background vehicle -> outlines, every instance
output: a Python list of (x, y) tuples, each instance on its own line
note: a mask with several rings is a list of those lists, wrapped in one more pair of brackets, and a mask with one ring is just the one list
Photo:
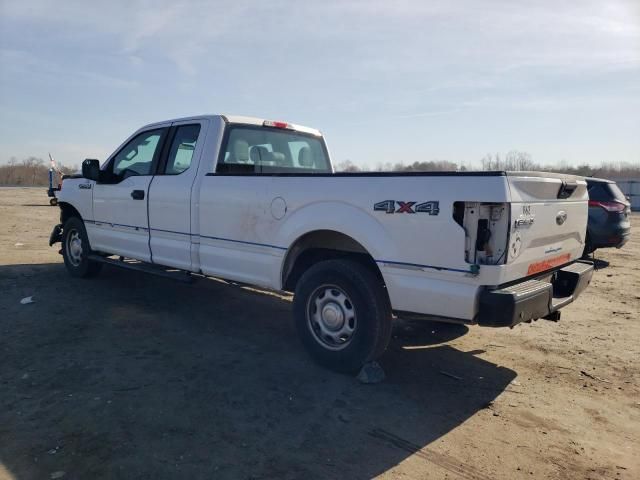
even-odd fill
[(107, 258), (112, 255), (131, 258), (150, 264), (277, 289), (295, 292), (293, 310), (301, 340), (317, 361), (337, 370), (353, 371), (383, 353), (390, 339), (392, 310), (399, 315), (489, 326), (509, 326), (539, 318), (559, 319), (559, 310), (574, 300), (589, 283), (594, 267), (588, 262), (576, 262), (583, 252), (587, 215), (586, 182), (580, 177), (532, 172), (459, 172), (334, 174), (323, 136), (316, 129), (249, 117), (213, 115), (160, 122), (139, 129), (100, 167), (98, 160), (84, 160), (82, 177), (65, 179), (60, 195), (61, 223), (55, 227), (49, 243), (62, 242), (65, 264), (72, 276), (92, 276), (104, 262), (131, 268), (131, 264)]
[(57, 206), (58, 202), (56, 197), (56, 193), (61, 189), (62, 178), (63, 176), (61, 171), (57, 168), (53, 157), (49, 153), (50, 165), (48, 172), (48, 184), (47, 195), (50, 199), (50, 206)]
[(630, 236), (630, 203), (614, 181), (597, 178), (586, 178), (589, 200), (589, 212), (587, 230), (587, 236), (584, 254), (587, 255), (599, 248), (613, 247), (620, 248), (627, 242)]

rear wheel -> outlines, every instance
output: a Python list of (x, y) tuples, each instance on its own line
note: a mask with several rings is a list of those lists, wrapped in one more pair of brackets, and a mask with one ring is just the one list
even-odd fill
[(102, 264), (98, 262), (90, 261), (88, 257), (91, 251), (83, 221), (77, 217), (70, 217), (64, 225), (62, 239), (62, 252), (65, 265), (68, 271), (72, 276), (84, 278), (96, 275), (100, 271)]
[(391, 337), (391, 309), (387, 293), (381, 280), (368, 268), (354, 261), (348, 260), (328, 260), (316, 264), (304, 273), (298, 282), (293, 303), (295, 322), (301, 341), (314, 359), (322, 365), (339, 372), (354, 373), (367, 362), (376, 359), (385, 351)]

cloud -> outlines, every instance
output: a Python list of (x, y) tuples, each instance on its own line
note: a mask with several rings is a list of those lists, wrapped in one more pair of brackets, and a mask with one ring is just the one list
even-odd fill
[(101, 87), (120, 89), (129, 89), (139, 87), (138, 82), (103, 73), (93, 71), (79, 70), (72, 71), (60, 64), (49, 59), (38, 56), (28, 51), (12, 49), (0, 49), (0, 65), (5, 76), (12, 75), (16, 78), (24, 77), (33, 78), (45, 78), (48, 83), (71, 85), (79, 82), (84, 83), (88, 82)]
[(138, 51), (142, 42), (146, 40), (151, 40), (163, 33), (171, 30), (172, 25), (181, 24), (181, 14), (185, 15), (189, 13), (185, 10), (185, 5), (181, 3), (176, 2), (164, 7), (156, 8), (149, 4), (149, 8), (134, 10), (131, 21), (128, 28), (122, 31), (124, 50), (125, 53), (134, 53)]
[[(552, 125), (559, 113), (580, 112), (576, 124), (597, 121), (626, 101), (629, 106), (637, 105), (640, 67), (640, 2), (636, 0), (602, 0), (516, 2), (504, 0), (431, 0), (351, 0), (311, 2), (277, 0), (257, 1), (113, 0), (99, 4), (76, 0), (0, 0), (0, 94), (5, 112), (26, 109), (37, 119), (46, 108), (83, 113), (85, 104), (102, 113), (101, 127), (110, 128), (109, 140), (118, 137), (132, 123), (199, 111), (203, 108), (292, 117), (302, 123), (330, 126), (339, 134), (342, 127), (371, 122), (375, 119), (408, 119), (397, 124), (456, 126), (475, 114), (496, 121), (499, 116), (507, 127), (525, 117), (543, 118)], [(497, 134), (478, 125), (475, 132), (490, 137)], [(584, 114), (591, 107), (593, 117)]]
[[(607, 69), (640, 67), (640, 8), (636, 0), (564, 2), (546, 1), (525, 4), (497, 0), (478, 3), (474, 1), (335, 1), (308, 3), (279, 1), (259, 2), (240, 0), (223, 2), (183, 1), (111, 1), (100, 5), (79, 1), (51, 2), (42, 0), (18, 1), (4, 0), (3, 14), (8, 22), (17, 21), (43, 24), (49, 29), (63, 28), (94, 37), (102, 35), (115, 51), (126, 55), (163, 57), (174, 64), (183, 75), (192, 76), (212, 67), (221, 49), (269, 55), (277, 51), (316, 52), (343, 46), (343, 50), (327, 57), (329, 62), (350, 72), (397, 73), (428, 72), (436, 68), (471, 67), (481, 70), (511, 71), (524, 68), (560, 68)], [(357, 61), (344, 61), (344, 53), (356, 54)]]

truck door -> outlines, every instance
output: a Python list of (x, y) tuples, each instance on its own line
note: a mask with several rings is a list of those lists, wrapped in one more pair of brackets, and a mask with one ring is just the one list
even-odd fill
[(168, 131), (167, 127), (160, 126), (139, 133), (130, 140), (115, 154), (111, 158), (104, 169), (108, 178), (107, 182), (94, 185), (93, 202), (94, 221), (88, 223), (87, 228), (91, 243), (92, 249), (150, 262), (148, 211), (147, 208), (149, 187), (155, 167), (159, 159), (163, 143)]
[(204, 142), (204, 137), (206, 130), (206, 120), (175, 122), (171, 127), (157, 173), (153, 178), (149, 190), (149, 224), (151, 256), (153, 262), (190, 271), (192, 264), (191, 258), (192, 208), (192, 190), (197, 174)]

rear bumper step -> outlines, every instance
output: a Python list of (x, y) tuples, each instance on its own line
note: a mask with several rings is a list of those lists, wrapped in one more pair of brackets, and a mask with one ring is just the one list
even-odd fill
[(480, 295), (477, 323), (483, 326), (498, 327), (513, 326), (519, 323), (544, 318), (552, 320), (559, 320), (560, 316), (559, 310), (573, 301), (589, 285), (594, 269), (592, 262), (578, 261), (557, 271), (553, 274), (552, 281), (530, 280), (506, 287), (492, 290), (485, 290)]

